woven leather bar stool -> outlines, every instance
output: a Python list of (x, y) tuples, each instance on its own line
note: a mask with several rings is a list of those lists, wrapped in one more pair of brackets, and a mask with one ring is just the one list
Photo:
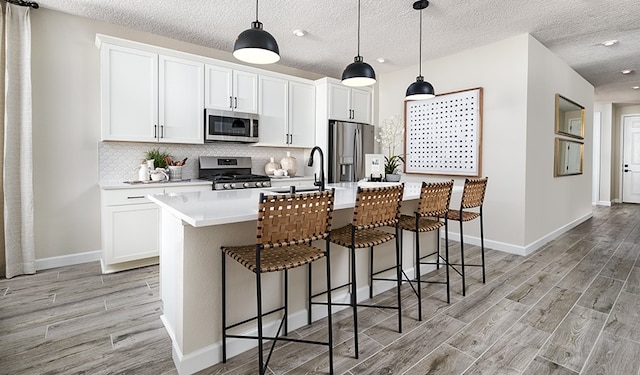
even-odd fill
[[(258, 339), (259, 374), (264, 374), (274, 349), (278, 341), (289, 341), (328, 346), (330, 374), (333, 374), (333, 340), (332, 335), (330, 275), (330, 243), (326, 241), (324, 250), (311, 245), (312, 241), (330, 238), (334, 200), (334, 190), (302, 194), (260, 195), (258, 209), (257, 232), (255, 245), (222, 247), (222, 316), (223, 338), (223, 362), (226, 362), (226, 338)], [(328, 341), (314, 341), (285, 337), (288, 333), (287, 325), (288, 303), (288, 270), (309, 264), (326, 257), (326, 277), (328, 292), (327, 311)], [(227, 256), (255, 274), (257, 297), (257, 316), (227, 326), (226, 318), (226, 260)], [(263, 313), (262, 302), (261, 274), (268, 272), (284, 272), (284, 306)], [(275, 336), (271, 337), (263, 335), (263, 317), (280, 311), (285, 311)], [(257, 336), (235, 335), (226, 332), (231, 329), (247, 323), (257, 319)], [(265, 339), (273, 341), (265, 363), (263, 355), (263, 342)], [(284, 337), (280, 335), (284, 324)]]
[[(445, 217), (449, 220), (459, 221), (460, 225), (460, 239), (461, 259), (460, 263), (449, 263), (453, 266), (452, 269), (462, 276), (462, 288), (463, 296), (466, 295), (465, 267), (481, 267), (483, 283), (486, 283), (483, 224), (483, 204), (488, 178), (483, 178), (471, 179), (467, 178), (465, 181), (460, 207), (459, 209), (449, 209), (446, 215), (441, 215), (441, 217)], [(481, 253), (481, 264), (465, 264), (464, 247), (463, 222), (474, 220), (479, 217), (480, 227)], [(477, 208), (478, 212), (467, 210)], [(454, 266), (460, 266), (459, 270)]]
[[(357, 307), (389, 308), (398, 310), (398, 331), (402, 333), (401, 292), (401, 260), (398, 223), (400, 215), (400, 210), (404, 189), (404, 184), (371, 188), (358, 187), (356, 197), (352, 224), (331, 231), (329, 242), (348, 248), (350, 252), (350, 282), (333, 288), (333, 290), (350, 286), (350, 303), (333, 303), (333, 305), (351, 306), (353, 310), (355, 353), (355, 358), (359, 357), (358, 342), (358, 330)], [(356, 249), (371, 248), (395, 239), (397, 286), (397, 306), (385, 306), (365, 304), (358, 304), (357, 299), (356, 266)], [(395, 234), (376, 229), (385, 226), (395, 226)], [(312, 299), (327, 292), (322, 292), (311, 296), (309, 300), (309, 311), (311, 304), (321, 304), (321, 302), (313, 302)]]
[[(447, 303), (450, 303), (449, 276), (449, 266), (448, 261), (449, 257), (448, 244), (448, 221), (446, 215), (450, 202), (453, 186), (453, 180), (444, 182), (422, 183), (421, 191), (417, 210), (414, 216), (402, 215), (399, 222), (399, 227), (403, 230), (409, 231), (414, 233), (415, 246), (415, 276), (412, 281), (405, 275), (418, 299), (418, 319), (422, 321), (421, 283), (434, 283), (446, 285), (447, 297)], [(438, 270), (442, 261), (446, 269), (446, 276), (444, 281), (421, 281), (421, 265), (435, 265)], [(419, 234), (432, 231), (437, 231), (437, 243), (436, 250), (428, 254), (421, 255), (420, 247)], [(445, 227), (445, 256), (440, 255), (440, 228)], [(435, 261), (424, 261), (425, 258), (436, 256)], [(437, 217), (444, 216), (443, 222)], [(414, 288), (412, 282), (417, 283)]]

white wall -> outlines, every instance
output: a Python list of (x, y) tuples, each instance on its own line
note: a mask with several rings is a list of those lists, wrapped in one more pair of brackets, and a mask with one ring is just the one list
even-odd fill
[[(234, 61), (230, 53), (195, 45), (41, 8), (31, 13), (32, 33), (33, 122), (34, 134), (34, 186), (36, 259), (73, 255), (101, 249), (100, 224), (100, 200), (98, 184), (98, 147), (100, 130), (99, 81), (99, 51), (94, 44), (96, 32), (223, 60)], [(271, 66), (266, 69), (310, 79), (319, 79), (320, 75), (279, 66)]]
[[(555, 93), (562, 88), (568, 88), (567, 95), (572, 95), (588, 109), (588, 116), (592, 116), (593, 88), (574, 72), (530, 36), (525, 34), (439, 59), (423, 62), (423, 74), (426, 80), (433, 84), (438, 94), (483, 86), (483, 126), (482, 175), (489, 177), (485, 206), (485, 237), (494, 247), (518, 253), (529, 252), (542, 244), (534, 242), (544, 235), (552, 235), (553, 231), (582, 217), (585, 205), (591, 205), (590, 171), (576, 180), (589, 179), (587, 187), (571, 182), (553, 180), (554, 119)], [(379, 95), (376, 102), (377, 114), (376, 121), (404, 112), (403, 98), (407, 86), (415, 80), (418, 70), (418, 65), (414, 67), (380, 75), (376, 90)], [(537, 206), (551, 207), (544, 192), (552, 191), (560, 196), (575, 194), (575, 188), (579, 193), (566, 203), (568, 208), (555, 218), (555, 227), (542, 223), (551, 212), (545, 212)], [(452, 177), (432, 175), (406, 175), (406, 180), (444, 180)], [(549, 77), (559, 82), (550, 85), (546, 78), (535, 82), (545, 70), (550, 68)], [(465, 235), (478, 236), (478, 225), (469, 225), (469, 230), (465, 229)], [(464, 178), (454, 178), (460, 186)]]
[[(555, 230), (575, 221), (591, 215), (592, 207), (591, 193), (592, 189), (592, 155), (593, 107), (594, 89), (591, 85), (535, 39), (529, 35), (528, 103), (526, 145), (526, 191), (525, 244), (533, 244)], [(585, 134), (584, 139), (583, 174), (571, 176), (554, 177), (555, 119), (555, 96), (556, 92), (584, 106)]]
[(605, 205), (610, 205), (613, 199), (612, 190), (612, 166), (613, 140), (612, 136), (613, 126), (613, 105), (610, 103), (594, 103), (594, 111), (601, 112), (601, 137), (600, 150), (601, 154), (600, 167), (599, 198), (598, 203)]

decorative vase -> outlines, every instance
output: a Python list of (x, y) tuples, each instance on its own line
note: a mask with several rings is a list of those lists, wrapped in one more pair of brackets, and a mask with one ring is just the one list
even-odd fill
[(287, 156), (281, 159), (280, 164), (281, 164), (281, 168), (287, 170), (287, 175), (293, 177), (296, 175), (297, 169), (297, 162), (296, 158), (291, 156), (291, 152), (287, 151)]
[(270, 162), (266, 163), (265, 168), (265, 174), (270, 175), (270, 176), (274, 175), (274, 170), (281, 169), (281, 167), (280, 163), (276, 162), (275, 161), (274, 157), (270, 157)]
[(401, 175), (399, 174), (386, 174), (385, 178), (387, 182), (399, 182), (401, 178)]

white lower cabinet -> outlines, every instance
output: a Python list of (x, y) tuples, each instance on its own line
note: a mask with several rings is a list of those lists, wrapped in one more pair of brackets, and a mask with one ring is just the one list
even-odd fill
[(149, 265), (157, 264), (160, 248), (160, 207), (146, 199), (146, 195), (176, 192), (211, 190), (211, 185), (199, 185), (195, 186), (157, 187), (122, 189), (105, 189), (101, 190), (102, 198), (102, 238), (103, 256), (101, 264), (103, 273), (110, 273)]

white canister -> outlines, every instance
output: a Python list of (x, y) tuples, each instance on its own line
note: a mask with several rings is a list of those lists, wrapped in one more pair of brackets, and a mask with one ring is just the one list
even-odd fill
[(150, 178), (149, 171), (150, 173), (149, 168), (146, 161), (143, 161), (140, 166), (138, 172), (138, 180), (143, 181), (148, 181)]

